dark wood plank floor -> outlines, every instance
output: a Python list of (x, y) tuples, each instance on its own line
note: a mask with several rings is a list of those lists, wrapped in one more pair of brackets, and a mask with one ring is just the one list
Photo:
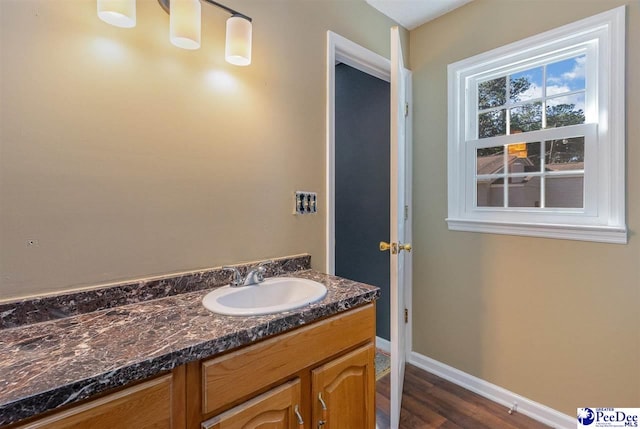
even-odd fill
[[(521, 414), (517, 413), (509, 415), (506, 408), (487, 399), (407, 363), (406, 367), (400, 425), (400, 429), (426, 429), (430, 428), (453, 429), (540, 429), (548, 427)], [(389, 403), (390, 375), (386, 375), (378, 381), (376, 386), (377, 424), (377, 429), (389, 429)]]

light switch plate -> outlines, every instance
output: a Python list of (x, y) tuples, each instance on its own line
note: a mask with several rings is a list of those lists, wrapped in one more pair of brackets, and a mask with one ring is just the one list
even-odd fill
[(313, 214), (317, 213), (317, 193), (313, 192), (301, 191), (295, 191), (294, 208), (294, 214), (298, 215)]

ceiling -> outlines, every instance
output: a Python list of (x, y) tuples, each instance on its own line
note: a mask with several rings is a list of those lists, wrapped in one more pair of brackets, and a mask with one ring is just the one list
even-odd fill
[(401, 25), (409, 30), (416, 28), (426, 22), (436, 18), (473, 0), (366, 0), (366, 2)]

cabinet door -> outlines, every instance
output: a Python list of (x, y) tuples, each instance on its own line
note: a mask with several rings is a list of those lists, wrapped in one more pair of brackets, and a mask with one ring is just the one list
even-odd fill
[(369, 344), (336, 359), (312, 371), (312, 402), (313, 427), (324, 429), (375, 429), (375, 375), (374, 364), (375, 348), (373, 344)]
[(202, 429), (300, 429), (304, 427), (299, 410), (301, 395), (300, 379), (296, 379), (273, 389), (230, 410), (212, 418), (202, 423)]

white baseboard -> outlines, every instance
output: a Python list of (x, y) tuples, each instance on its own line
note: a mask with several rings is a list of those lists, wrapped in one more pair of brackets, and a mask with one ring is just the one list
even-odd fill
[(507, 409), (512, 407), (517, 402), (517, 412), (528, 416), (537, 421), (557, 429), (576, 429), (577, 419), (567, 415), (481, 379), (435, 360), (415, 352), (410, 352), (409, 363), (449, 381), (499, 404), (504, 405)]
[(390, 353), (390, 349), (391, 343), (387, 340), (380, 337), (376, 336), (376, 348), (377, 348), (387, 353)]

